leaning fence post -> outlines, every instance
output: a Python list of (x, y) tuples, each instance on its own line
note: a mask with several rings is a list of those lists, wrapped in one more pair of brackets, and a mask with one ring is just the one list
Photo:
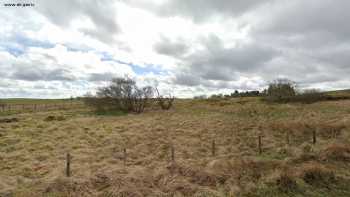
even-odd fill
[(216, 152), (215, 153), (216, 149), (216, 144), (214, 139), (212, 142), (212, 156), (215, 156)]
[(317, 139), (316, 138), (316, 129), (313, 129), (312, 133), (313, 135), (313, 144), (316, 144)]
[(71, 160), (71, 156), (70, 153), (67, 153), (66, 160), (66, 176), (69, 177), (71, 176), (70, 167)]
[(262, 154), (262, 137), (260, 134), (258, 137), (258, 142), (259, 154)]
[(174, 162), (175, 162), (175, 149), (173, 144), (172, 143), (170, 149), (171, 147), (171, 161)]
[(123, 150), (123, 156), (124, 166), (126, 166), (127, 156), (127, 152), (125, 147)]

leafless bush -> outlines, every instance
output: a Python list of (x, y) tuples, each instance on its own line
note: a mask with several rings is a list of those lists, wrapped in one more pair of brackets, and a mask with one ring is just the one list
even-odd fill
[(149, 99), (153, 96), (153, 91), (152, 87), (148, 86), (141, 88), (137, 86), (135, 81), (129, 78), (114, 78), (109, 85), (105, 87), (99, 88), (95, 96), (91, 95), (87, 95), (84, 100), (86, 104), (91, 106), (95, 108), (96, 110), (100, 111), (111, 110), (115, 110), (127, 112), (132, 112), (139, 113), (143, 112), (148, 103)]
[(278, 79), (269, 84), (269, 85), (265, 99), (266, 101), (273, 102), (283, 103), (294, 102), (305, 103), (307, 104), (325, 100), (329, 100), (333, 98), (315, 89), (311, 89), (300, 91), (298, 92), (296, 88), (296, 83), (291, 81), (292, 80), (284, 79)]
[(286, 192), (293, 191), (297, 189), (297, 183), (294, 177), (291, 172), (285, 171), (283, 171), (278, 177), (276, 181), (278, 187), (281, 191)]
[(327, 184), (334, 182), (335, 178), (334, 172), (331, 171), (326, 168), (322, 165), (317, 163), (310, 163), (306, 164), (302, 167), (301, 178), (307, 183), (312, 185)]
[(270, 83), (267, 90), (267, 94), (266, 99), (267, 101), (276, 102), (282, 102), (286, 99), (287, 99), (296, 95), (296, 87), (295, 83), (288, 79), (276, 79), (276, 80)]
[(163, 97), (165, 96), (160, 95), (158, 90), (156, 87), (157, 97), (157, 102), (161, 108), (161, 109), (165, 110), (169, 110), (173, 105), (173, 103), (175, 99), (175, 97), (170, 95), (167, 97)]

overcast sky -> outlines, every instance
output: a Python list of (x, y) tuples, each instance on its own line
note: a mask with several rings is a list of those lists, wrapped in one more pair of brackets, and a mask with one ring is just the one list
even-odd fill
[[(126, 75), (135, 79), (141, 85), (155, 85), (164, 93), (171, 92), (179, 97), (190, 97), (195, 95), (232, 92), (236, 89), (241, 90), (263, 89), (269, 81), (277, 78), (286, 77), (298, 83), (301, 88), (340, 89), (350, 88), (350, 24), (349, 0), (190, 0), (32, 0), (24, 1), (0, 0), (0, 97), (28, 97), (51, 98), (79, 96), (89, 91), (93, 92), (98, 87), (106, 84), (111, 78)], [(4, 3), (24, 3), (36, 4), (28, 7), (8, 7)]]

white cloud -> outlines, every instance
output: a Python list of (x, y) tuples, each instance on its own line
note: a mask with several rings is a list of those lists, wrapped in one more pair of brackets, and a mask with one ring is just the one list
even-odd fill
[(347, 8), (349, 3), (345, 0), (334, 2), (330, 0), (292, 1), (260, 0), (238, 1), (221, 0), (217, 2), (172, 0), (157, 1), (131, 0), (127, 1), (35, 0), (35, 7), (21, 8), (11, 7), (1, 7), (0, 18), (0, 90), (0, 96), (49, 97), (60, 97), (81, 94), (95, 88), (114, 76), (132, 76), (142, 85), (155, 84), (156, 79), (160, 90), (165, 92), (170, 91), (179, 96), (187, 97), (200, 94), (221, 92), (228, 93), (234, 89), (245, 90), (261, 89), (269, 81), (281, 76), (288, 77), (306, 87), (318, 87), (326, 89), (345, 88), (349, 85), (346, 73), (350, 72), (348, 55), (350, 47), (348, 16)]

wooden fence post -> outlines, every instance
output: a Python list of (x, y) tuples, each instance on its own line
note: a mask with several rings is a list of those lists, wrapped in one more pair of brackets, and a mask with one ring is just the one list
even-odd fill
[(69, 177), (71, 176), (70, 167), (71, 161), (71, 157), (70, 153), (67, 153), (66, 164), (66, 176)]
[(37, 109), (37, 104), (34, 104), (34, 111), (38, 110)]
[(290, 145), (290, 132), (288, 131), (286, 131), (286, 141), (287, 145)]
[(216, 152), (215, 153), (216, 149), (216, 144), (214, 139), (212, 142), (212, 156), (215, 156)]
[(316, 129), (313, 129), (313, 133), (312, 131), (313, 137), (313, 144), (316, 144), (317, 139), (316, 138)]
[(126, 166), (127, 156), (127, 152), (125, 147), (123, 150), (123, 156), (124, 166)]
[(258, 137), (258, 142), (259, 154), (262, 154), (262, 137), (260, 134)]
[(171, 147), (171, 161), (174, 162), (175, 162), (175, 149), (173, 144), (172, 143), (170, 149)]

